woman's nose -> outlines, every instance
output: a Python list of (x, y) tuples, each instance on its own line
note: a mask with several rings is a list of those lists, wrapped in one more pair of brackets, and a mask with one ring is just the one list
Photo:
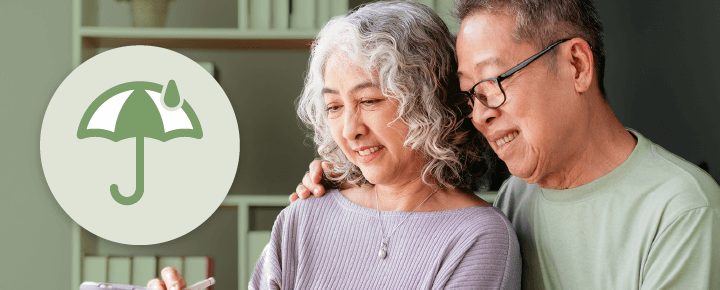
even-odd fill
[(358, 110), (347, 110), (345, 113), (344, 118), (343, 137), (349, 140), (354, 140), (367, 133), (366, 128), (362, 116)]

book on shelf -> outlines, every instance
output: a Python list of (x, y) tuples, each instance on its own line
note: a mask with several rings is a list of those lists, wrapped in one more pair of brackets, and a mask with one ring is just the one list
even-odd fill
[(289, 22), (290, 6), (289, 1), (285, 0), (274, 0), (273, 4), (273, 8), (274, 8), (272, 17), (273, 25), (273, 29), (282, 30), (287, 30), (289, 27)]
[(182, 274), (183, 272), (183, 257), (181, 256), (161, 256), (159, 257), (158, 258), (158, 265), (157, 270), (158, 274), (161, 274), (162, 269), (169, 267), (175, 268), (178, 272), (178, 273)]
[(333, 17), (347, 14), (349, 7), (348, 1), (328, 0), (316, 0), (317, 8), (315, 12), (316, 13), (315, 20), (316, 20), (315, 27), (322, 30), (326, 23), (330, 21)]
[[(181, 274), (189, 285), (193, 284), (208, 278), (213, 277), (214, 273), (214, 263), (212, 257), (206, 256), (160, 256), (158, 259), (158, 265), (157, 270), (159, 275), (164, 267), (173, 267)], [(212, 286), (206, 289), (212, 290)]]
[(249, 15), (250, 21), (249, 25), (251, 29), (261, 30), (265, 30), (270, 29), (271, 19), (272, 14), (271, 13), (271, 1), (265, 0), (250, 0), (250, 6), (249, 4), (250, 11)]
[(119, 257), (109, 256), (108, 259), (108, 267), (107, 271), (108, 273), (107, 282), (111, 283), (124, 284), (131, 284), (132, 266), (132, 257)]
[(107, 282), (107, 267), (108, 265), (106, 256), (84, 256), (83, 262), (82, 281), (103, 282)]
[(293, 29), (306, 29), (308, 30), (315, 29), (315, 4), (316, 0), (292, 0), (292, 10), (290, 14), (290, 27)]
[(157, 272), (157, 257), (153, 256), (133, 256), (132, 273), (132, 284), (142, 286), (146, 285), (149, 281), (159, 276)]
[[(151, 280), (159, 276), (161, 270), (166, 267), (173, 267), (184, 277), (187, 283), (192, 284), (214, 276), (214, 261), (212, 257), (208, 256), (112, 256), (87, 255), (83, 258), (82, 281), (101, 282), (144, 286)], [(206, 289), (212, 290), (212, 286)]]

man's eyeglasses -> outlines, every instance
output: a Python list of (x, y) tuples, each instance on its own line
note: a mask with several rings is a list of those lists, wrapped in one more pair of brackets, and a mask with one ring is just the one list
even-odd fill
[(543, 50), (520, 63), (499, 76), (482, 80), (474, 85), (469, 91), (463, 91), (455, 95), (454, 99), (457, 101), (464, 116), (469, 116), (472, 112), (472, 107), (463, 104), (474, 98), (481, 102), (485, 106), (492, 109), (500, 107), (506, 101), (506, 96), (503, 88), (501, 84), (503, 80), (508, 78), (518, 71), (525, 67), (558, 45), (571, 39), (562, 39), (550, 45)]

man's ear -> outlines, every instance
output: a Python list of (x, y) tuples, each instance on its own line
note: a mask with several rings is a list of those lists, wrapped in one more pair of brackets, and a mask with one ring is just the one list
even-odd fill
[(576, 92), (583, 93), (589, 90), (594, 76), (594, 60), (592, 51), (589, 44), (584, 39), (577, 38), (568, 41), (569, 49), (569, 54), (573, 71), (573, 80)]

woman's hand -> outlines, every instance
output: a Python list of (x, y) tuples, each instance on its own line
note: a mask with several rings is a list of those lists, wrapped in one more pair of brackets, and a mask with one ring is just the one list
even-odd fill
[(311, 194), (317, 197), (321, 197), (325, 192), (325, 187), (322, 185), (320, 183), (322, 179), (324, 168), (329, 163), (325, 163), (321, 160), (316, 159), (310, 164), (309, 171), (305, 173), (302, 179), (302, 183), (298, 185), (295, 192), (290, 195), (290, 201), (293, 202), (299, 198), (304, 199), (308, 198)]
[(158, 290), (181, 290), (186, 288), (187, 286), (186, 282), (183, 277), (179, 274), (177, 270), (171, 267), (166, 267), (161, 271), (161, 275), (162, 280), (156, 278), (148, 282), (146, 287)]

